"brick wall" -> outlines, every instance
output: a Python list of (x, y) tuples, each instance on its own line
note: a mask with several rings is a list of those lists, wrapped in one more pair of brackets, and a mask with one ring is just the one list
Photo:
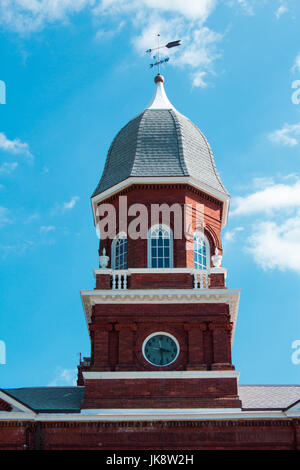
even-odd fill
[(50, 450), (140, 450), (220, 450), (224, 449), (233, 450), (300, 450), (300, 442), (297, 438), (300, 434), (300, 419), (294, 419), (287, 420), (281, 419), (238, 420), (224, 420), (171, 421), (127, 422), (67, 422), (43, 422), (39, 423), (13, 422), (0, 422), (0, 450), (29, 450), (33, 449)]
[[(156, 204), (167, 204), (171, 206), (175, 203), (181, 205), (183, 214), (184, 205), (188, 205), (192, 206), (190, 221), (187, 223), (188, 227), (184, 227), (184, 217), (182, 217), (182, 232), (187, 231), (192, 234), (196, 229), (196, 223), (198, 215), (196, 217), (196, 204), (203, 204), (203, 211), (204, 231), (209, 240), (211, 254), (213, 254), (216, 246), (222, 255), (221, 231), (222, 203), (200, 191), (188, 185), (172, 184), (153, 185), (133, 185), (128, 188), (100, 203), (110, 203), (115, 207), (117, 218), (116, 233), (120, 232), (119, 219), (119, 196), (126, 196), (128, 207), (138, 203), (143, 204), (147, 207), (148, 213), (148, 226), (150, 229), (151, 223), (151, 205)], [(128, 237), (128, 267), (133, 268), (143, 268), (147, 267), (147, 239), (141, 239), (133, 240)], [(194, 267), (193, 243), (187, 243), (183, 235), (181, 239), (174, 239), (174, 267)], [(111, 240), (107, 239), (102, 241), (99, 250), (100, 253), (105, 246), (108, 255), (111, 256)], [(170, 224), (174, 232), (174, 217), (171, 213)], [(127, 226), (137, 216), (129, 216)]]
[(82, 408), (100, 409), (111, 408), (241, 408), (241, 403), (238, 397), (236, 378), (223, 378), (222, 380), (217, 378), (185, 379), (164, 379), (103, 379), (91, 380), (89, 379), (85, 381), (85, 396), (82, 404)]

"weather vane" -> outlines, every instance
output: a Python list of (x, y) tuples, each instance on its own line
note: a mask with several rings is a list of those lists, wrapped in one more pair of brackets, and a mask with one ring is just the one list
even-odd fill
[(157, 35), (158, 39), (158, 45), (156, 48), (150, 49), (147, 50), (146, 53), (152, 53), (153, 51), (157, 51), (157, 55), (152, 56), (157, 61), (154, 63), (150, 64), (150, 68), (153, 68), (154, 66), (158, 66), (158, 74), (160, 74), (160, 65), (169, 61), (169, 57), (168, 57), (161, 59), (160, 54), (160, 49), (165, 48), (165, 47), (169, 49), (181, 45), (180, 42), (181, 40), (172, 41), (165, 45), (160, 45), (160, 34)]

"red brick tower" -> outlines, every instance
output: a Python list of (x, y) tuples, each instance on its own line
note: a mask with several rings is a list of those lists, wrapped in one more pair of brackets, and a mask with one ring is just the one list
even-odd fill
[(226, 224), (229, 201), (229, 196), (217, 172), (212, 151), (205, 137), (198, 128), (172, 106), (165, 93), (162, 76), (157, 74), (155, 95), (150, 105), (118, 132), (110, 147), (102, 177), (92, 197), (95, 224), (100, 226), (100, 268), (95, 270), (96, 286), (94, 290), (81, 292), (82, 299), (91, 340), (91, 358), (85, 359), (79, 366), (78, 385), (86, 385), (81, 413), (92, 414), (104, 411), (111, 415), (126, 411), (143, 416), (159, 411), (162, 416), (172, 416), (177, 413), (195, 413), (210, 409), (241, 409), (237, 388), (238, 374), (232, 365), (231, 348), (238, 307), (240, 291), (227, 289), (225, 283), (227, 270), (221, 266), (222, 257), (221, 230)]

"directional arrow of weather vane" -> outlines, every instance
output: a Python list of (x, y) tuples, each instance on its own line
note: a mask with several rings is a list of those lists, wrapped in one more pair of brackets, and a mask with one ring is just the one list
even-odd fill
[(165, 47), (169, 49), (180, 45), (181, 40), (172, 41), (165, 45), (160, 45), (160, 34), (158, 34), (158, 45), (156, 48), (150, 49), (147, 50), (146, 53), (152, 53), (153, 51), (157, 51), (157, 56), (153, 56), (154, 59), (158, 60), (154, 63), (150, 64), (150, 68), (153, 68), (154, 66), (158, 66), (158, 73), (160, 73), (160, 65), (169, 61), (169, 57), (167, 57), (163, 59), (160, 58), (160, 49), (165, 48)]

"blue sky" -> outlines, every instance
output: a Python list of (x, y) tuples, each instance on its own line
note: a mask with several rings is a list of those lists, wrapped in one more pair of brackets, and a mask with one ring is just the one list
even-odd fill
[(300, 41), (299, 37), (300, 5), (296, 0), (218, 0), (101, 0), (34, 0), (16, 1), (0, 0), (0, 79), (6, 83), (6, 104), (0, 105), (0, 339), (7, 345), (6, 364), (0, 364), (1, 387), (9, 387), (72, 384), (79, 351), (89, 356), (89, 340), (79, 290), (94, 288), (93, 269), (98, 266), (98, 242), (93, 225), (90, 196), (100, 177), (110, 142), (119, 129), (147, 105), (154, 93), (153, 70), (149, 70), (149, 60), (144, 51), (155, 44), (155, 36), (159, 31), (164, 42), (182, 38), (182, 46), (173, 50), (170, 61), (164, 70), (166, 92), (174, 106), (199, 126), (210, 142), (222, 180), (232, 196), (229, 222), (223, 234), (224, 266), (228, 268), (228, 287), (242, 289), (233, 355), (236, 368), (241, 371), (240, 383), (300, 383), (300, 361), (292, 361), (292, 343), (300, 339), (300, 91)]

